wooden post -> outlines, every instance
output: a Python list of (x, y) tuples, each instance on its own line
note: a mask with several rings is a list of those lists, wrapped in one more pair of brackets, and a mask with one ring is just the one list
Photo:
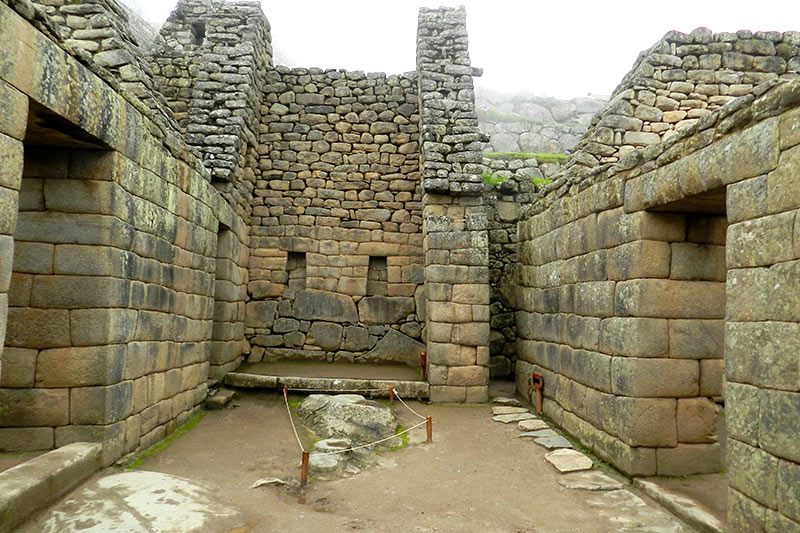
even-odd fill
[(426, 351), (421, 351), (420, 354), (420, 364), (422, 371), (422, 379), (425, 380), (427, 379), (427, 355)]
[(389, 398), (390, 408), (393, 404), (394, 398), (394, 387), (390, 387), (390, 391)]
[(543, 378), (542, 374), (536, 372), (532, 372), (531, 377), (531, 383), (533, 387), (536, 391), (536, 406), (537, 412), (540, 416), (543, 411), (542, 405), (543, 395)]
[(300, 486), (302, 487), (306, 486), (307, 482), (309, 466), (309, 452), (303, 450), (302, 454), (301, 473), (300, 482)]
[(432, 441), (433, 443), (432, 436), (432, 418), (433, 417), (430, 416), (426, 417), (427, 427), (427, 442), (431, 443)]

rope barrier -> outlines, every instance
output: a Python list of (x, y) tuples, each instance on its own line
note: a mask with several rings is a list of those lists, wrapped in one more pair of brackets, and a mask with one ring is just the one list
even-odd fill
[(293, 431), (300, 448), (303, 453), (307, 453), (300, 439), (298, 434), (294, 423), (292, 413), (288, 401), (287, 388), (284, 387), (283, 391), (285, 403)]
[(289, 388), (284, 387), (289, 391), (302, 392), (324, 392), (329, 393), (333, 392), (338, 393), (348, 393), (371, 392), (383, 392), (388, 393), (390, 389), (386, 388), (364, 389), (317, 389), (295, 388)]
[(411, 408), (399, 395), (395, 389), (394, 394), (401, 403), (410, 411), (419, 418), (424, 420), (428, 418), (422, 415), (421, 415)]
[(400, 436), (413, 430), (427, 423), (427, 420), (426, 420), (393, 435), (374, 442), (352, 447), (350, 448), (321, 453), (316, 452), (312, 455), (319, 456), (325, 456), (339, 454), (348, 452), (376, 445)]

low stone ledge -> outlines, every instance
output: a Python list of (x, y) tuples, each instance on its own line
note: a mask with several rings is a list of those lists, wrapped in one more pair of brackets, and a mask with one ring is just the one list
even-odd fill
[(362, 391), (369, 396), (376, 397), (389, 397), (389, 392), (392, 387), (402, 398), (427, 399), (430, 395), (428, 383), (421, 381), (387, 380), (378, 380), (343, 378), (330, 378), (260, 375), (235, 372), (229, 372), (225, 378), (225, 384), (232, 387), (280, 389), (284, 388), (307, 390), (311, 392), (353, 392)]
[(0, 533), (10, 532), (33, 513), (50, 505), (101, 468), (101, 456), (102, 446), (98, 443), (72, 443), (37, 457), (10, 469), (0, 473)]

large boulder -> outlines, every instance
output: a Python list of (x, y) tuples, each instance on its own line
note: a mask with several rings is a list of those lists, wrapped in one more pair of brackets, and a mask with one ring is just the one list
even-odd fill
[(389, 407), (354, 394), (326, 395), (317, 394), (309, 396), (298, 405), (296, 411), (302, 422), (318, 437), (324, 439), (345, 439), (354, 445), (367, 444), (394, 435), (400, 425)]
[(395, 324), (405, 319), (415, 311), (415, 303), (413, 298), (405, 297), (367, 296), (361, 299), (358, 305), (359, 317), (360, 321), (366, 324), (378, 325), (389, 324)]
[(295, 296), (294, 307), (294, 317), (304, 320), (353, 323), (358, 321), (358, 313), (354, 302), (351, 297), (330, 292), (316, 291), (298, 291)]

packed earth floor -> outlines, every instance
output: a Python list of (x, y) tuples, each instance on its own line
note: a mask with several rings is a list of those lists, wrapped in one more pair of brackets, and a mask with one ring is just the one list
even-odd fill
[[(129, 526), (125, 531), (216, 531), (234, 533), (280, 531), (364, 531), (599, 532), (670, 532), (693, 531), (620, 478), (608, 482), (622, 481), (621, 489), (597, 491), (566, 488), (570, 480), (577, 483), (583, 474), (561, 474), (543, 458), (548, 450), (519, 435), (516, 423), (505, 424), (492, 421), (492, 405), (432, 405), (409, 401), (411, 407), (434, 420), (433, 443), (425, 443), (425, 427), (413, 432), (407, 447), (378, 454), (378, 464), (355, 476), (331, 481), (314, 481), (302, 490), (298, 485), (300, 451), (290, 425), (282, 395), (274, 392), (240, 393), (230, 409), (208, 412), (192, 430), (176, 439), (168, 448), (148, 456), (134, 469), (107, 468), (51, 509), (30, 520), (19, 530), (25, 533), (51, 531), (107, 531), (112, 524)], [(159, 486), (158, 473), (177, 476), (206, 489), (205, 494), (196, 493), (190, 486)], [(143, 474), (136, 483), (106, 483), (105, 488), (98, 488), (99, 481)], [(415, 423), (411, 414), (395, 403), (394, 411), (406, 427)], [(251, 488), (259, 480), (277, 478), (286, 482)], [(147, 516), (148, 509), (166, 509), (160, 517)]]

